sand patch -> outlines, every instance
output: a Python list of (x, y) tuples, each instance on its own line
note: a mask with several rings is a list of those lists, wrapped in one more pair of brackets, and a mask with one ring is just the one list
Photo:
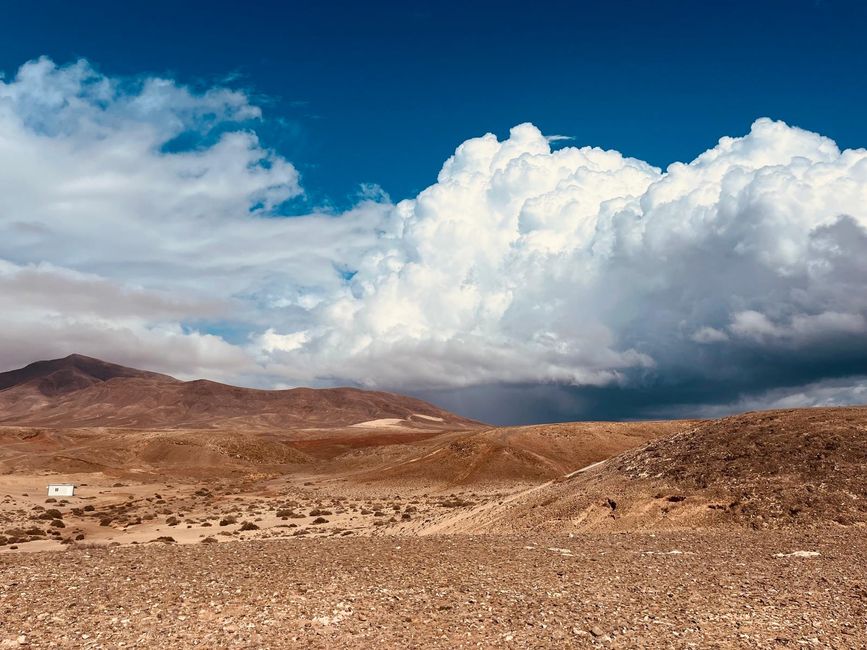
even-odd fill
[(351, 427), (358, 428), (369, 428), (392, 427), (400, 427), (406, 420), (399, 418), (382, 418), (378, 419), (361, 422), (351, 425)]

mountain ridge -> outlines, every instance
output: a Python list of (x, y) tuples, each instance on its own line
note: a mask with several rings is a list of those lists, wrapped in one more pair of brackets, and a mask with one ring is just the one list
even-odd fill
[(162, 428), (209, 428), (241, 425), (261, 429), (312, 427), (331, 428), (387, 419), (398, 419), (409, 427), (448, 428), (472, 428), (482, 424), (417, 399), (393, 393), (348, 387), (332, 388), (297, 388), (281, 390), (251, 389), (202, 379), (182, 381), (168, 375), (131, 368), (74, 353), (61, 359), (38, 361), (16, 370), (0, 373), (0, 425), (68, 427), (95, 426)]

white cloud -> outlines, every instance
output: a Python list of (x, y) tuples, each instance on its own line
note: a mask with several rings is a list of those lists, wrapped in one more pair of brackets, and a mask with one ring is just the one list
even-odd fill
[(753, 310), (746, 310), (734, 314), (732, 323), (730, 329), (733, 333), (739, 336), (756, 340), (761, 340), (767, 337), (777, 337), (782, 336), (782, 329), (773, 323), (763, 314)]
[(182, 373), (237, 379), (240, 373), (252, 378), (263, 371), (245, 347), (208, 334), (205, 322), (232, 322), (235, 328), (264, 331), (273, 317), (284, 323), (304, 323), (312, 317), (293, 303), (311, 305), (311, 296), (326, 296), (343, 285), (334, 260), (349, 262), (373, 245), (381, 206), (367, 200), (339, 219), (314, 215), (293, 219), (273, 219), (281, 202), (301, 193), (296, 169), (280, 156), (262, 147), (251, 127), (262, 115), (243, 93), (217, 88), (198, 95), (168, 79), (117, 80), (102, 76), (83, 61), (64, 68), (42, 59), (24, 65), (12, 80), (0, 83), (0, 282), (5, 344), (0, 354), (3, 367), (75, 351)]
[(262, 334), (254, 338), (254, 342), (253, 349), (269, 354), (279, 351), (284, 352), (291, 352), (302, 348), (308, 340), (306, 332), (297, 332), (290, 334), (279, 335), (271, 327)]
[(695, 342), (703, 344), (708, 344), (724, 342), (729, 340), (728, 334), (712, 327), (703, 327), (694, 332), (690, 338)]
[(662, 170), (616, 152), (587, 147), (550, 148), (551, 139), (530, 124), (518, 125), (502, 142), (490, 134), (462, 143), (427, 190), (395, 205), (376, 185), (364, 189), (355, 208), (344, 214), (281, 218), (281, 202), (303, 193), (293, 164), (263, 147), (253, 130), (262, 113), (243, 93), (219, 88), (198, 94), (168, 79), (116, 80), (101, 75), (84, 62), (61, 68), (45, 58), (25, 65), (14, 79), (0, 83), (0, 299), (14, 342), (0, 349), (0, 364), (8, 367), (37, 358), (76, 351), (160, 369), (261, 384), (350, 383), (404, 389), (520, 382), (583, 385), (629, 384), (689, 367), (709, 375), (760, 350), (794, 350), (818, 361), (867, 336), (867, 151), (841, 150), (828, 138), (767, 119), (757, 120), (746, 137), (726, 137), (695, 160)]
[(750, 310), (735, 313), (729, 329), (735, 334), (742, 337), (760, 341), (771, 339), (785, 339), (798, 343), (808, 343), (810, 339), (845, 334), (858, 335), (867, 334), (867, 319), (860, 313), (843, 313), (835, 311), (826, 311), (814, 314), (794, 314), (788, 324), (779, 324), (771, 322), (764, 314)]

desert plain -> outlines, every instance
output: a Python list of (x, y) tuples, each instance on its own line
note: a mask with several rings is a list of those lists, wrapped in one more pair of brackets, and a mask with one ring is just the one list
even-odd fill
[[(201, 381), (191, 383), (75, 355), (0, 375), (0, 647), (141, 648), (592, 648), (865, 648), (867, 639), (867, 407), (752, 412), (720, 419), (643, 422), (583, 422), (511, 427), (490, 427), (405, 396), (348, 389), (257, 391)], [(49, 483), (75, 483), (74, 497), (47, 497)]]

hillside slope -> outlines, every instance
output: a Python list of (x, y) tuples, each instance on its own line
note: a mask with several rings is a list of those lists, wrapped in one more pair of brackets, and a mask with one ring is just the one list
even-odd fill
[(462, 524), (463, 530), (532, 530), (559, 531), (747, 526), (751, 528), (867, 524), (867, 407), (847, 407), (754, 412), (698, 424), (688, 430), (655, 440), (591, 467), (527, 491), (499, 507), (471, 514)]

